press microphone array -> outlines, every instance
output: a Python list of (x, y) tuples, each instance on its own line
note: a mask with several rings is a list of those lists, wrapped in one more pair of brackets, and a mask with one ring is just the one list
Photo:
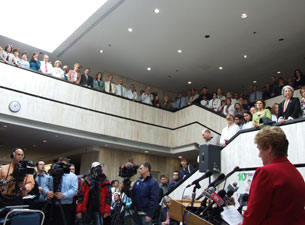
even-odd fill
[(187, 188), (193, 185), (197, 185), (196, 186), (198, 189), (202, 187), (199, 185), (199, 182), (209, 177), (213, 174), (213, 172), (209, 170), (207, 170), (206, 173), (199, 178), (195, 180), (190, 184), (185, 187)]

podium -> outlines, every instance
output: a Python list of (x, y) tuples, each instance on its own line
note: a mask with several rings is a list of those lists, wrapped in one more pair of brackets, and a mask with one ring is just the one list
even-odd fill
[[(185, 205), (188, 205), (189, 201), (190, 200), (183, 200), (181, 205), (181, 201), (173, 200), (171, 202), (170, 210), (169, 208), (169, 213), (171, 218), (184, 223), (187, 223), (187, 225), (214, 225), (212, 224), (198, 216), (192, 213), (186, 209)], [(184, 221), (182, 221), (182, 211), (184, 215)], [(196, 206), (196, 201), (195, 204)], [(183, 210), (182, 208), (183, 206)]]

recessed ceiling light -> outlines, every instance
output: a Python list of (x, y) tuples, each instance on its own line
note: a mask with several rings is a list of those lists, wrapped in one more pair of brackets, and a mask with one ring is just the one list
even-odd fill
[(44, 143), (48, 142), (46, 141), (48, 140), (43, 140)]
[(247, 57), (247, 55), (242, 56), (244, 57), (245, 60)]
[(182, 53), (182, 50), (178, 49), (180, 50), (177, 50), (178, 53)]
[(278, 41), (284, 41), (284, 38), (279, 38)]
[(101, 53), (105, 52), (101, 49), (100, 52)]
[(36, 147), (35, 143), (34, 145), (33, 143), (33, 147)]
[(128, 31), (131, 32), (134, 30), (132, 28), (128, 28)]
[(249, 16), (245, 13), (243, 13), (242, 15), (241, 13), (241, 18), (244, 19), (248, 17)]
[(220, 70), (222, 70), (224, 68), (220, 66), (219, 69)]
[(193, 82), (189, 81), (188, 80), (188, 84), (191, 84)]
[(146, 153), (148, 153), (147, 149), (145, 152)]
[(149, 67), (146, 69), (149, 71), (152, 69)]
[(280, 74), (282, 72), (278, 71), (277, 74)]
[(107, 147), (109, 145), (107, 144), (103, 145)]
[(211, 36), (209, 35), (205, 35), (205, 38), (209, 38)]
[(179, 159), (184, 158), (182, 156), (178, 156)]
[(257, 81), (253, 81), (254, 84), (258, 82)]
[(154, 11), (157, 15), (160, 11), (157, 7)]
[(8, 126), (7, 125), (3, 125), (3, 128), (7, 128)]

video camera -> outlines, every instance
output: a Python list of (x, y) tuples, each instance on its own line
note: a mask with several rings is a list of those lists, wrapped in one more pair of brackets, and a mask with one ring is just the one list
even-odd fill
[(56, 178), (60, 178), (65, 174), (71, 173), (70, 172), (70, 168), (71, 164), (66, 164), (62, 162), (56, 162), (58, 163), (53, 163), (51, 166), (50, 170), (48, 171), (49, 175), (53, 177), (54, 179)]
[(15, 181), (17, 184), (21, 182), (23, 182), (24, 178), (29, 174), (33, 174), (35, 170), (34, 167), (34, 163), (31, 161), (25, 160), (23, 160), (15, 164), (13, 172), (11, 175), (15, 180)]
[(123, 178), (130, 178), (138, 173), (137, 172), (137, 171), (139, 167), (139, 165), (134, 164), (133, 160), (132, 159), (128, 159), (130, 160), (122, 166), (120, 166), (119, 171), (119, 176)]

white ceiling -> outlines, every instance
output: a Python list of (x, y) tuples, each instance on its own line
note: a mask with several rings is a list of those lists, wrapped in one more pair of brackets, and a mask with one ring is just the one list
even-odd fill
[[(60, 58), (65, 64), (72, 65), (76, 62), (80, 62), (84, 67), (90, 67), (93, 75), (98, 71), (105, 71), (124, 76), (157, 87), (172, 91), (186, 90), (194, 87), (198, 89), (206, 85), (211, 90), (221, 87), (227, 90), (247, 91), (253, 80), (257, 80), (259, 87), (270, 80), (271, 75), (277, 75), (277, 71), (281, 71), (280, 76), (291, 76), (295, 68), (304, 69), (305, 45), (304, 35), (305, 31), (305, 1), (299, 0), (229, 0), (149, 0), (129, 0), (110, 0), (87, 21), (51, 55), (53, 60)], [(242, 13), (248, 13), (248, 18), (244, 19), (240, 17)], [(154, 13), (155, 8), (161, 9), (159, 14)], [(133, 28), (133, 32), (127, 32), (129, 27)], [(0, 41), (5, 43), (5, 37), (1, 37)], [(177, 53), (178, 48), (182, 50), (182, 54)], [(147, 71), (146, 67), (151, 67), (152, 71)], [(103, 54), (99, 53), (100, 48), (104, 50)], [(248, 58), (244, 59), (243, 54), (247, 54)], [(223, 66), (223, 70), (218, 70), (219, 66)], [(187, 81), (192, 81), (192, 85), (188, 85)], [(21, 46), (25, 48), (32, 49), (28, 46)], [(205, 39), (204, 35), (211, 35)], [(284, 41), (277, 40), (284, 37)], [(73, 19), (72, 15), (66, 18)]]

